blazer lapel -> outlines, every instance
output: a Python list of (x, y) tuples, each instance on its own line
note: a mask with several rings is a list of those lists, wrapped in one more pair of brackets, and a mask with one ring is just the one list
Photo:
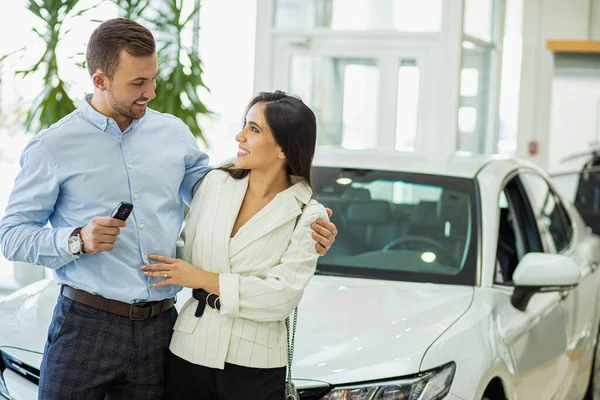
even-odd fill
[[(218, 203), (215, 205), (214, 228), (210, 234), (214, 234), (213, 241), (212, 256), (216, 263), (212, 268), (212, 272), (221, 273), (230, 273), (229, 261), (230, 257), (230, 238), (233, 227), (245, 196), (248, 184), (248, 177), (241, 179), (235, 179), (228, 176), (222, 183), (220, 187), (220, 194)], [(201, 252), (201, 249), (196, 250)]]
[[(247, 246), (253, 242), (300, 215), (302, 211), (302, 203), (307, 204), (312, 194), (309, 188), (300, 182), (298, 182), (291, 187), (275, 196), (275, 198), (243, 225), (231, 240), (229, 248), (229, 257), (233, 257)], [(232, 226), (229, 230), (230, 235)]]
[[(226, 176), (225, 178), (213, 183), (212, 187), (207, 187), (206, 198), (200, 203), (194, 204), (184, 230), (184, 239), (183, 260), (194, 264), (194, 254), (199, 255), (202, 250), (199, 244), (200, 240), (196, 240), (197, 233), (207, 226), (200, 226), (200, 215), (206, 216), (202, 219), (202, 225), (214, 221), (210, 234), (214, 235), (213, 240), (213, 257), (218, 258), (216, 265), (213, 272), (229, 273), (230, 271), (224, 267), (216, 267), (217, 266), (229, 266), (229, 238), (247, 189), (248, 178), (236, 179)], [(216, 213), (211, 220), (205, 215)], [(218, 201), (214, 198), (218, 197)]]

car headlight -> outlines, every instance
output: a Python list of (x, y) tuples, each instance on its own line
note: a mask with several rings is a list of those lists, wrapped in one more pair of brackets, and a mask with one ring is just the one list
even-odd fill
[(425, 372), (413, 377), (405, 378), (379, 383), (352, 385), (336, 387), (323, 398), (323, 400), (438, 400), (442, 399), (449, 393), (455, 372), (456, 366), (454, 361), (441, 367)]

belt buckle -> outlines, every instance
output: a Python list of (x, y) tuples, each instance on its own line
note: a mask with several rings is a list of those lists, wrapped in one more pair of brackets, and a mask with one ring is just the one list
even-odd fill
[(206, 306), (207, 306), (212, 309), (215, 309), (210, 305), (209, 300), (210, 296), (215, 294), (211, 293), (208, 293), (205, 300)]
[(130, 304), (128, 312), (129, 319), (132, 321), (139, 321), (144, 320), (148, 317), (137, 318), (134, 318), (132, 315), (132, 311), (134, 306), (137, 306), (134, 304)]

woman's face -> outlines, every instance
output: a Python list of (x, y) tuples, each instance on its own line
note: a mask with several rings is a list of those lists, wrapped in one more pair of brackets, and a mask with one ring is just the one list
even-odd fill
[(285, 157), (280, 146), (277, 143), (264, 117), (262, 103), (257, 103), (250, 108), (245, 118), (243, 129), (235, 138), (239, 143), (237, 158), (234, 163), (236, 168), (247, 169), (262, 169), (275, 167), (280, 168), (285, 164)]

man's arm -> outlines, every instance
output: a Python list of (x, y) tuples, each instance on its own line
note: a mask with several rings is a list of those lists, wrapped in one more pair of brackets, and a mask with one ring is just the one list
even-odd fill
[(185, 166), (186, 170), (180, 189), (180, 193), (185, 203), (190, 205), (192, 200), (193, 195), (198, 188), (201, 181), (208, 172), (214, 168), (208, 165), (209, 160), (209, 156), (200, 149), (194, 137), (187, 127), (186, 128), (185, 140), (187, 147), (187, 151), (185, 157)]
[(75, 258), (68, 250), (68, 238), (76, 227), (50, 228), (46, 227), (49, 217), (54, 211), (55, 204), (60, 192), (59, 170), (49, 149), (41, 139), (35, 137), (23, 151), (20, 162), (21, 170), (17, 176), (14, 187), (9, 199), (6, 214), (0, 222), (0, 248), (6, 259), (14, 261), (22, 261), (37, 265), (43, 265), (50, 268), (59, 268)]
[[(310, 226), (313, 231), (312, 235), (313, 239), (317, 242), (315, 246), (317, 251), (321, 255), (326, 255), (328, 251), (333, 244), (338, 233), (336, 225), (332, 222), (325, 219), (319, 218)], [(332, 214), (332, 209), (326, 208), (327, 213), (330, 218)]]

